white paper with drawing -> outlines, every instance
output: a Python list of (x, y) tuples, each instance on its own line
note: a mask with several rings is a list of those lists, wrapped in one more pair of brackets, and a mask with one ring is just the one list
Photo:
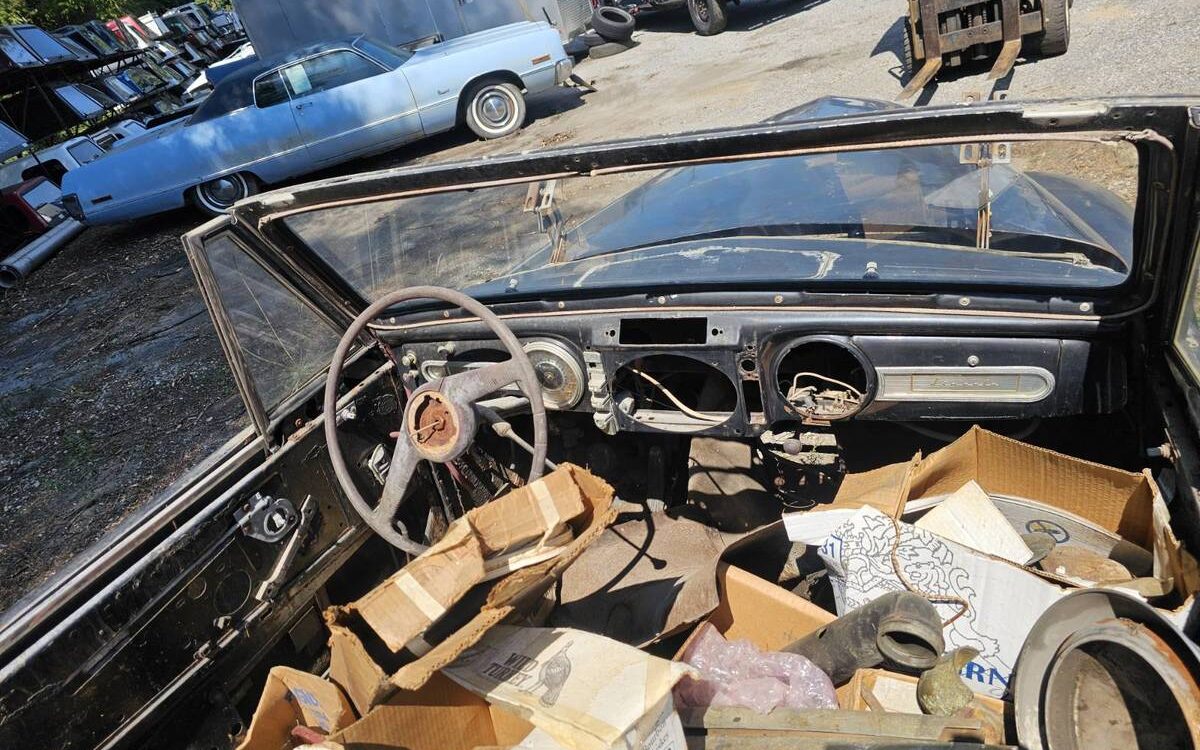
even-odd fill
[[(1000, 698), (1005, 693), (1016, 659), (1026, 636), (1039, 615), (1064, 593), (1063, 589), (1009, 563), (986, 556), (908, 524), (900, 523), (901, 539), (896, 558), (904, 575), (914, 588), (924, 593), (965, 598), (970, 609), (944, 631), (947, 650), (967, 646), (978, 649), (980, 656), (966, 666), (961, 674), (974, 691)], [(854, 610), (888, 592), (906, 589), (894, 568), (891, 552), (896, 531), (890, 518), (874, 508), (864, 507), (830, 535), (819, 551), (829, 571), (839, 614)], [(935, 604), (943, 619), (948, 619), (961, 608), (956, 604)]]
[[(527, 628), (501, 625), (492, 629), (478, 644), (442, 671), (463, 687), (522, 716), (568, 750), (601, 750), (635, 748), (643, 750), (686, 750), (682, 727), (671, 701), (672, 686), (691, 669), (682, 663), (667, 661), (605, 637), (567, 628)], [(531, 747), (545, 746), (544, 737), (529, 740)]]

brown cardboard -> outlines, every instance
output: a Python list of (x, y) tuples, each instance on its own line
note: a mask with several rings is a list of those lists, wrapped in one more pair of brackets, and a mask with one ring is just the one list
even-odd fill
[(1165, 594), (1173, 588), (1185, 596), (1200, 587), (1195, 561), (1184, 551), (1169, 526), (1169, 512), (1149, 472), (1132, 473), (1075, 458), (999, 435), (975, 426), (959, 439), (922, 460), (917, 467), (908, 495), (909, 500), (953, 493), (969, 481), (975, 481), (989, 493), (1026, 498), (1071, 512), (1152, 552), (1155, 559), (1154, 575)]
[(519, 717), (490, 704), (437, 673), (417, 692), (402, 691), (374, 708), (360, 720), (329, 737), (329, 742), (351, 750), (380, 750), (384, 748), (405, 748), (409, 750), (471, 750), (478, 747), (508, 747), (519, 743), (534, 727)]
[[(435, 672), (453, 661), (494, 625), (512, 616), (532, 611), (561, 574), (616, 517), (612, 504), (613, 490), (608, 484), (581, 468), (570, 464), (560, 464), (559, 469), (541, 479), (554, 495), (564, 493), (579, 500), (585, 509), (569, 522), (575, 538), (556, 557), (513, 572), (492, 587), (478, 613), (467, 623), (415, 660), (405, 663), (403, 655), (391, 650), (360, 617), (361, 608), (355, 605), (331, 608), (324, 614), (331, 633), (331, 678), (345, 689), (361, 713), (377, 704), (395, 689), (416, 690), (426, 683)], [(391, 586), (390, 580), (379, 587)]]
[(350, 608), (358, 613), (392, 651), (400, 651), (446, 613), (450, 607), (487, 576), (486, 559), (524, 547), (530, 543), (558, 532), (564, 525), (586, 512), (579, 487), (572, 481), (568, 471), (556, 471), (529, 485), (515, 490), (481, 507), (473, 509), (451, 523), (444, 537)]
[(557, 593), (559, 605), (551, 614), (551, 624), (602, 634), (628, 644), (642, 646), (707, 616), (718, 603), (715, 575), (720, 555), (745, 535), (723, 532), (687, 518), (674, 518), (660, 511), (610, 527), (581, 556), (579, 563), (566, 570)]
[(354, 723), (355, 715), (345, 695), (333, 683), (311, 674), (286, 667), (273, 667), (270, 672), (246, 736), (237, 750), (285, 750), (291, 748), (290, 733), (293, 727), (302, 726), (318, 729), (325, 733), (336, 732)]
[[(719, 602), (715, 610), (703, 621), (711, 624), (729, 640), (746, 639), (763, 650), (779, 650), (835, 620), (837, 616), (780, 587), (731, 565), (723, 563), (718, 567), (717, 575)], [(696, 636), (695, 630), (676, 652), (675, 658), (679, 659)]]
[(842, 508), (857, 508), (869, 505), (890, 516), (898, 517), (903, 510), (904, 502), (909, 498), (916, 471), (922, 459), (918, 452), (910, 461), (883, 466), (873, 470), (846, 475), (832, 503), (817, 506), (822, 510)]

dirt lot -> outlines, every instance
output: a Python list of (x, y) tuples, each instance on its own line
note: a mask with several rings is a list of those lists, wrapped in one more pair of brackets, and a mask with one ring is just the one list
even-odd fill
[[(243, 422), (240, 405), (177, 238), (199, 221), (192, 213), (179, 212), (129, 225), (90, 229), (24, 285), (0, 299), (0, 572), (0, 609), (13, 601), (231, 435)], [(638, 47), (622, 55), (581, 65), (578, 72), (601, 89), (588, 95), (559, 90), (531, 100), (529, 127), (509, 140), (479, 144), (463, 132), (444, 135), (365, 163), (345, 165), (340, 174), (397, 165), (754, 122), (827, 93), (890, 99), (898, 93), (902, 0), (747, 0), (731, 10), (730, 29), (718, 37), (695, 37), (683, 13), (639, 20)], [(1194, 0), (1076, 0), (1071, 51), (1064, 57), (1020, 65), (1002, 85), (1015, 98), (1199, 92), (1200, 60), (1193, 51), (1200, 27)], [(966, 92), (992, 90), (977, 70), (925, 92), (919, 103), (959, 101)]]

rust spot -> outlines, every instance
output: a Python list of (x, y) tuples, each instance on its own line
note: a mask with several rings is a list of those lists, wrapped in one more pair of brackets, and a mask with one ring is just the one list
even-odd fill
[(451, 445), (458, 437), (458, 429), (452, 408), (444, 400), (441, 395), (435, 392), (426, 392), (418, 395), (413, 408), (409, 429), (414, 443), (427, 449), (438, 450)]

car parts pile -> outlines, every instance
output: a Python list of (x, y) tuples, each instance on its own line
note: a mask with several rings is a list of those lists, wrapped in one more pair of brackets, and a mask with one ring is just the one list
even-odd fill
[[(326, 612), (332, 654), (327, 678), (274, 669), (241, 749), (311, 746), (345, 748), (673, 748), (995, 747), (1016, 745), (1032, 749), (1200, 747), (1200, 648), (1180, 629), (1189, 612), (1157, 608), (1189, 598), (1200, 586), (1197, 565), (1171, 533), (1165, 504), (1152, 477), (1087, 463), (975, 428), (933, 455), (847, 477), (832, 500), (748, 531), (722, 532), (665, 511), (621, 501), (604, 481), (568, 464), (453, 522), (440, 541), (355, 603)], [(1087, 572), (1115, 568), (1055, 563), (1043, 547), (1128, 562), (1120, 579), (1090, 580)], [(824, 575), (832, 592), (796, 583)]]

